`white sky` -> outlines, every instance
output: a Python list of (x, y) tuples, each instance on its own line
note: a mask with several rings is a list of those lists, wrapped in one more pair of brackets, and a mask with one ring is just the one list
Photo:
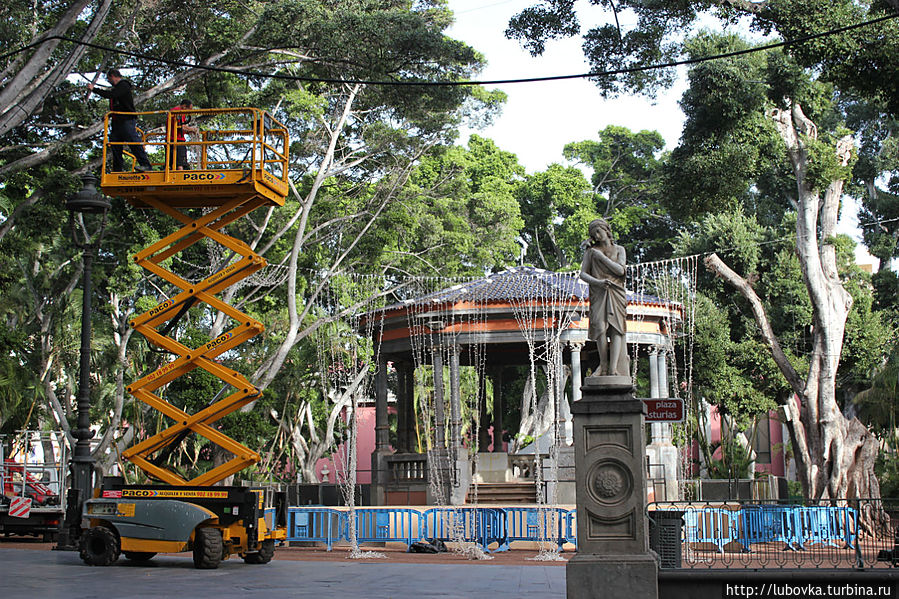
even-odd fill
[[(661, 134), (668, 150), (677, 146), (685, 118), (677, 103), (687, 85), (682, 77), (673, 88), (664, 92), (654, 101), (634, 96), (604, 100), (592, 82), (586, 79), (495, 85), (509, 96), (502, 114), (491, 127), (475, 133), (494, 140), (501, 149), (514, 153), (529, 173), (541, 171), (554, 162), (564, 163), (562, 149), (568, 142), (598, 139), (598, 132), (609, 125), (625, 126), (633, 131), (654, 130)], [(449, 6), (455, 13), (456, 22), (448, 32), (450, 36), (464, 41), (483, 54), (488, 63), (478, 80), (494, 80), (588, 73), (589, 66), (584, 59), (579, 39), (554, 40), (547, 43), (545, 54), (534, 58), (516, 42), (505, 38), (504, 32), (511, 17), (527, 7), (536, 4), (536, 0), (449, 0)], [(858, 244), (856, 255), (858, 263), (877, 263), (862, 247), (855, 203), (845, 201), (838, 230), (854, 238)], [(601, 8), (579, 2), (582, 31), (602, 18)], [(463, 130), (460, 143), (466, 143), (470, 132)]]
[[(674, 147), (679, 139), (684, 117), (677, 104), (684, 88), (683, 83), (659, 97), (655, 104), (645, 98), (629, 97), (608, 101), (603, 100), (592, 82), (585, 78), (560, 81), (493, 85), (509, 95), (503, 114), (493, 126), (477, 133), (495, 140), (502, 149), (515, 153), (529, 173), (544, 170), (552, 162), (563, 162), (562, 149), (569, 142), (598, 138), (598, 132), (609, 125), (622, 125), (634, 131), (655, 130), (662, 134), (668, 148)], [(478, 80), (493, 80), (578, 74), (590, 71), (577, 38), (549, 41), (545, 54), (534, 58), (516, 42), (505, 38), (503, 34), (511, 17), (534, 3), (530, 0), (449, 0), (449, 6), (455, 12), (456, 23), (449, 31), (450, 36), (464, 41), (485, 55), (488, 65)], [(462, 142), (467, 141), (467, 132), (463, 132)], [(596, 15), (602, 13), (591, 7)]]

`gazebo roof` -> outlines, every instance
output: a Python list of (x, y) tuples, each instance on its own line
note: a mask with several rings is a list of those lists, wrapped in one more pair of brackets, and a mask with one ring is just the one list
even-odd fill
[[(589, 318), (584, 318), (589, 300), (589, 286), (579, 279), (579, 272), (557, 272), (522, 266), (450, 286), (371, 311), (362, 316), (361, 330), (368, 329), (385, 352), (393, 354), (412, 351), (412, 339), (431, 336), (450, 335), (460, 344), (494, 344), (525, 347), (524, 330), (533, 331), (542, 339), (549, 329), (565, 328), (567, 338), (586, 338)], [(659, 338), (669, 335), (673, 324), (683, 318), (683, 304), (650, 295), (629, 292), (628, 297), (628, 343), (658, 343)], [(526, 305), (529, 315), (522, 320), (516, 312)]]
[[(388, 306), (384, 310), (391, 310), (414, 305), (453, 304), (463, 302), (505, 302), (526, 300), (531, 301), (588, 301), (589, 289), (587, 284), (579, 278), (579, 272), (555, 272), (528, 266), (512, 268), (477, 279)], [(652, 295), (627, 292), (628, 304), (650, 304), (671, 306), (673, 302), (667, 301)]]

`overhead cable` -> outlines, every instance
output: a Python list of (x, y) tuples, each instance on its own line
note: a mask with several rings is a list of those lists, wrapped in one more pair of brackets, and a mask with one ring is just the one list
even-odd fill
[(576, 79), (599, 78), (689, 65), (750, 54), (807, 42), (813, 40), (873, 25), (899, 17), (898, 13), (883, 16), (866, 21), (792, 39), (735, 51), (709, 56), (603, 71), (592, 71), (587, 73), (524, 78), (483, 80), (438, 81), (405, 79), (391, 80), (377, 80), (312, 77), (279, 73), (267, 73), (232, 67), (213, 66), (163, 58), (137, 52), (128, 51), (92, 43), (64, 36), (48, 36), (11, 52), (0, 55), (0, 62), (51, 40), (66, 41), (94, 49), (172, 66), (227, 73), (249, 77), (318, 83), (400, 87), (404, 86), (415, 87), (494, 85), (555, 81)]

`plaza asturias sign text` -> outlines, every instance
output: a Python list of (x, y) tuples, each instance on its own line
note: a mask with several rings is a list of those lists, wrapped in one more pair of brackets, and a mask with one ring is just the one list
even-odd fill
[(685, 411), (684, 400), (680, 398), (643, 398), (642, 400), (647, 407), (646, 422), (682, 422), (685, 418)]

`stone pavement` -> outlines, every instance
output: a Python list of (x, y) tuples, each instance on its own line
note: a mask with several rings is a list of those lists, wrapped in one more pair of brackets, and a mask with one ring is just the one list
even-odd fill
[(147, 564), (133, 564), (122, 558), (113, 566), (102, 568), (85, 566), (74, 552), (66, 552), (8, 549), (0, 547), (0, 597), (7, 599), (151, 598), (155, 599), (206, 598), (222, 599), (255, 597), (276, 598), (308, 597), (318, 599), (346, 598), (361, 599), (456, 599), (514, 597), (518, 599), (542, 599), (565, 596), (565, 568), (558, 565), (491, 565), (487, 562), (442, 564), (424, 563), (390, 563), (380, 560), (359, 560), (309, 561), (276, 559), (267, 565), (248, 565), (238, 558), (224, 561), (217, 570), (195, 570), (188, 555), (160, 555)]

